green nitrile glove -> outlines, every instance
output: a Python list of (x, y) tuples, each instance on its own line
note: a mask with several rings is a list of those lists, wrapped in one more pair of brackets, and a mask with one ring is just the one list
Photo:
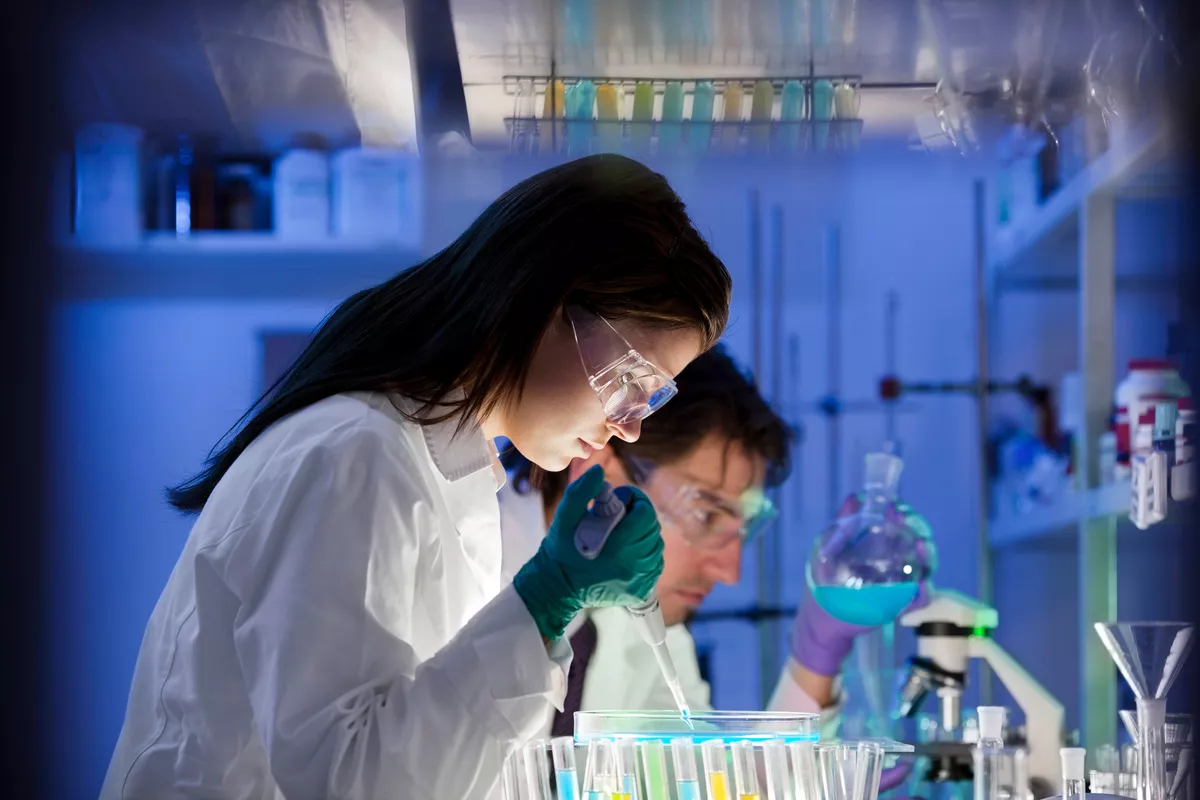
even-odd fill
[(628, 510), (612, 531), (602, 549), (592, 560), (578, 553), (574, 539), (576, 529), (587, 513), (589, 504), (600, 492), (604, 484), (604, 471), (599, 465), (595, 465), (567, 487), (548, 532), (537, 552), (519, 571), (513, 581), (514, 587), (533, 617), (541, 634), (550, 640), (560, 639), (572, 619), (584, 608), (637, 605), (645, 601), (653, 590), (663, 569), (663, 542), (657, 516), (648, 498), (638, 489), (625, 486), (613, 490)]

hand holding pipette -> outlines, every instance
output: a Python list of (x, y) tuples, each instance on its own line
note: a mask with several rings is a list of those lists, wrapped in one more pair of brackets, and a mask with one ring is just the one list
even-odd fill
[[(652, 648), (661, 672), (684, 719), (690, 723), (688, 706), (672, 658), (666, 645), (666, 629), (656, 593), (652, 588), (644, 602), (625, 606), (637, 621), (640, 634)], [(626, 514), (627, 507), (609, 484), (605, 483), (595, 498), (591, 511), (577, 527), (575, 535), (576, 549), (586, 558), (594, 558), (599, 555), (610, 535)]]
[[(543, 637), (551, 641), (561, 639), (570, 621), (586, 608), (639, 605), (650, 598), (663, 568), (663, 544), (660, 527), (653, 506), (644, 494), (631, 486), (605, 490), (604, 472), (596, 465), (568, 487), (537, 553), (519, 571), (512, 582)], [(599, 496), (603, 510), (615, 505), (621, 514), (614, 524), (598, 522), (588, 505)]]

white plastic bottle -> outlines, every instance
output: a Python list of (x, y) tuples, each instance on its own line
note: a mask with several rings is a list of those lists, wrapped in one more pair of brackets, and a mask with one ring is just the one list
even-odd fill
[(1136, 359), (1129, 362), (1129, 372), (1116, 388), (1115, 397), (1115, 406), (1117, 410), (1116, 431), (1119, 464), (1128, 464), (1133, 445), (1132, 432), (1145, 410), (1158, 402), (1191, 396), (1190, 389), (1180, 376), (1176, 366), (1169, 361), (1160, 359)]
[(358, 147), (341, 151), (332, 158), (333, 233), (346, 239), (420, 249), (423, 229), (422, 209), (423, 199), (418, 158), (396, 150)]
[(273, 178), (273, 228), (278, 237), (289, 240), (308, 240), (328, 238), (330, 230), (330, 169), (327, 155), (317, 150), (298, 148), (285, 153), (275, 162)]
[(90, 244), (134, 244), (141, 239), (143, 218), (141, 204), (140, 151), (143, 135), (141, 130), (133, 126), (113, 124), (92, 124), (81, 128), (75, 135), (75, 207), (74, 230), (78, 241)]
[(1000, 751), (1004, 749), (1003, 728), (1005, 717), (1005, 708), (998, 706), (978, 706), (977, 710), (979, 733), (974, 754), (974, 800), (1000, 800)]
[(1086, 748), (1060, 748), (1060, 755), (1062, 766), (1062, 800), (1083, 800), (1085, 793), (1085, 762)]

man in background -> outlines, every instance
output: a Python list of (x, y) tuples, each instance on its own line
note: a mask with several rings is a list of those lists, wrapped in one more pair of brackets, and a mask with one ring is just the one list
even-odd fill
[[(514, 450), (505, 455), (511, 478), (500, 494), (504, 548), (504, 574), (510, 577), (536, 550), (567, 484), (598, 462), (612, 485), (631, 484), (642, 487), (654, 504), (663, 526), (665, 567), (656, 588), (667, 631), (667, 644), (693, 711), (711, 710), (709, 685), (700, 676), (694, 641), (683, 623), (718, 583), (738, 583), (743, 549), (770, 524), (776, 514), (764, 491), (783, 482), (789, 473), (793, 433), (721, 346), (696, 359), (677, 376), (678, 394), (645, 423), (635, 444), (617, 440), (559, 473), (541, 474)], [(595, 610), (577, 618), (567, 631), (574, 652), (564, 710), (550, 722), (546, 735), (571, 735), (575, 710), (668, 710), (676, 706), (646, 642), (624, 608)], [(870, 629), (840, 623), (822, 610), (807, 592), (792, 626), (791, 652), (769, 703), (770, 710), (821, 713), (823, 737), (834, 732), (841, 699), (836, 679), (857, 635)]]

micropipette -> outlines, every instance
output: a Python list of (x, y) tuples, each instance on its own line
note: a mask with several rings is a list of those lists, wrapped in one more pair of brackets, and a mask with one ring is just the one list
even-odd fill
[[(666, 645), (666, 627), (663, 619), (656, 592), (652, 591), (650, 596), (644, 603), (627, 608), (636, 621), (643, 639), (652, 647), (656, 661), (684, 720), (691, 726), (690, 713), (673, 660)], [(595, 558), (602, 549), (609, 535), (623, 517), (627, 510), (624, 504), (614, 493), (611, 485), (606, 482), (594, 501), (592, 509), (576, 529), (575, 542), (578, 552), (586, 558)]]

